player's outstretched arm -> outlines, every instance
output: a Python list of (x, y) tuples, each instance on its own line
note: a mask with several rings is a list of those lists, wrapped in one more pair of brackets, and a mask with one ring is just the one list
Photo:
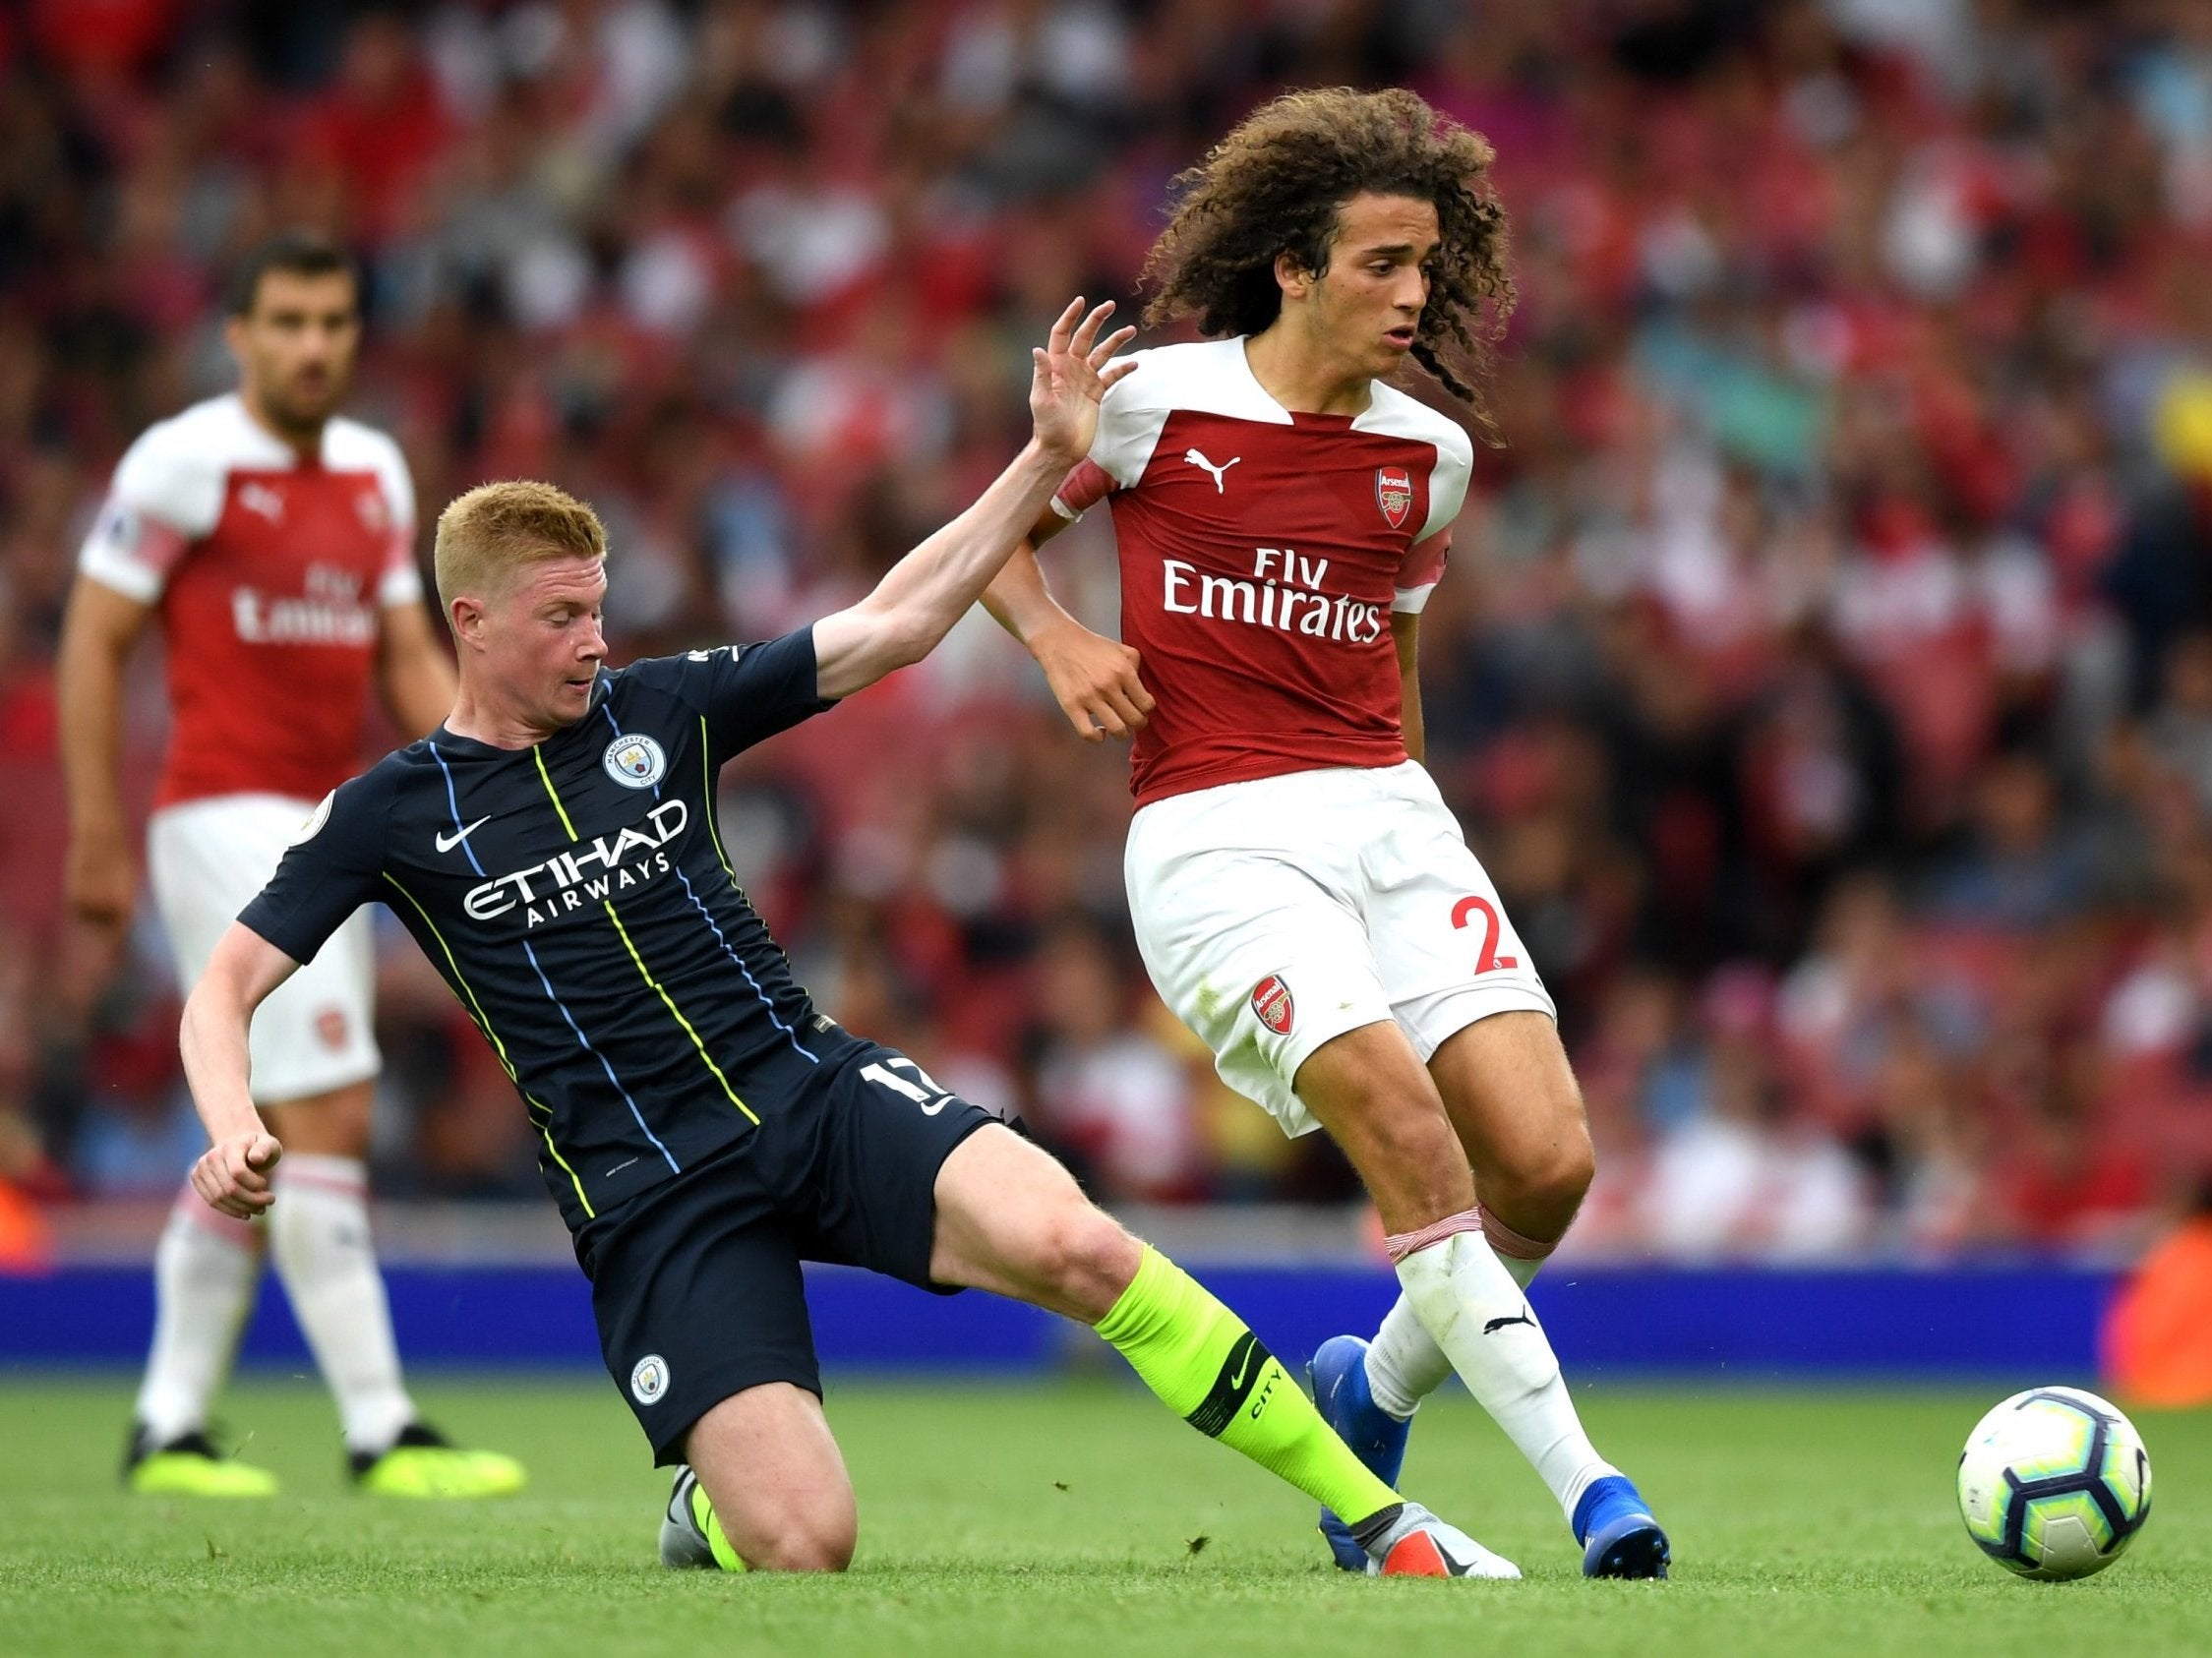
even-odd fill
[(253, 1014), (263, 1000), (298, 969), (298, 963), (240, 922), (233, 922), (221, 937), (207, 968), (186, 1001), (180, 1031), (180, 1049), (193, 1098), (212, 1145), (196, 1163), (190, 1176), (195, 1190), (214, 1209), (239, 1218), (249, 1218), (272, 1203), (269, 1173), (281, 1155), (281, 1148), (259, 1116), (250, 1096), (248, 1033)]
[(974, 504), (904, 557), (861, 603), (816, 622), (813, 628), (819, 693), (828, 699), (847, 695), (927, 655), (971, 606), (1045, 509), (1066, 474), (1088, 451), (1096, 427), (1100, 398), (1131, 366), (1109, 360), (1135, 331), (1126, 327), (1101, 339), (1099, 331), (1113, 308), (1109, 301), (1083, 315), (1080, 297), (1059, 316), (1046, 347), (1033, 350), (1033, 440)]

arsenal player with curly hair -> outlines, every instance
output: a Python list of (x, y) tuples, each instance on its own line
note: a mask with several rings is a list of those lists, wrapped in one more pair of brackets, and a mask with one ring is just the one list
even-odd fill
[[(1147, 263), (1151, 325), (1192, 318), (1205, 340), (1143, 352), (1105, 400), (1095, 441), (1033, 532), (1033, 548), (1099, 501), (1111, 507), (1120, 557), (1123, 642), (1091, 635), (1051, 599), (1031, 549), (1019, 550), (985, 601), (1035, 656), (1077, 731), (1090, 740), (1135, 734), (1126, 880), (1137, 938), (1160, 994), (1214, 1050), (1222, 1076), (1295, 1134), (1326, 1128), (1359, 1171), (1382, 1216), (1403, 1291), (1371, 1343), (1340, 1335), (1315, 1354), (1311, 1376), (1325, 1416), (1384, 1478), (1395, 1476), (1416, 1403), (1456, 1369), (1562, 1503), (1591, 1576), (1664, 1576), (1670, 1545), (1637, 1489), (1590, 1446), (1524, 1288), (1574, 1218), (1594, 1167), (1584, 1111), (1546, 991), (1487, 877), (1424, 768), (1416, 659), (1419, 614), (1443, 567), (1473, 458), (1467, 432), (1389, 383), (1417, 365), (1491, 432), (1474, 392), (1515, 299), (1504, 211), (1488, 185), (1492, 147), (1407, 91), (1292, 92), (1256, 111), (1179, 180), (1178, 205)], [(1366, 1563), (1334, 1514), (1322, 1523), (1341, 1566)]]

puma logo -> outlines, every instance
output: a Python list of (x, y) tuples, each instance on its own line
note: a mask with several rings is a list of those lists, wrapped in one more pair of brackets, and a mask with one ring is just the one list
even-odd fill
[(284, 518), (285, 501), (283, 495), (273, 488), (257, 483), (247, 483), (240, 487), (238, 498), (240, 506), (263, 516), (273, 524), (281, 524)]
[(1234, 457), (1218, 466), (1213, 463), (1196, 448), (1187, 449), (1184, 457), (1185, 461), (1207, 472), (1216, 482), (1218, 494), (1226, 494), (1226, 471), (1239, 462), (1241, 457)]
[(1524, 1315), (1496, 1318), (1487, 1321), (1483, 1328), (1483, 1333), (1487, 1335), (1507, 1327), (1519, 1324), (1534, 1328), (1536, 1323), (1524, 1307)]

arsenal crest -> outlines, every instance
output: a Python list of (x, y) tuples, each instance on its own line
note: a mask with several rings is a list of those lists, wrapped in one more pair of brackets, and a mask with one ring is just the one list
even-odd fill
[(1271, 975), (1256, 985), (1251, 994), (1252, 1005), (1261, 1022), (1272, 1032), (1279, 1036), (1288, 1036), (1294, 1025), (1294, 1004), (1290, 991), (1280, 976)]
[(1394, 530), (1403, 527), (1411, 506), (1413, 496), (1410, 474), (1403, 467), (1390, 466), (1377, 469), (1375, 476), (1376, 495), (1380, 510), (1388, 523)]

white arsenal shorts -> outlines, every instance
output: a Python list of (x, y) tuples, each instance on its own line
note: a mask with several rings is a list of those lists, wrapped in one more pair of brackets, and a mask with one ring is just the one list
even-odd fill
[(1424, 1063), (1451, 1035), (1494, 1013), (1525, 1009), (1556, 1017), (1555, 1007), (1501, 907), (1496, 892), (1423, 766), (1409, 761), (1391, 768), (1312, 770), (1173, 796), (1138, 809), (1127, 840), (1125, 873), (1136, 937), (1153, 981), (1167, 1004), (1213, 1050), (1223, 1080), (1269, 1110), (1293, 1137), (1319, 1126), (1291, 1092), (1298, 1068), (1321, 1043), (1356, 1028), (1395, 1018)]
[[(266, 883), (316, 803), (273, 795), (237, 795), (191, 800), (154, 812), (148, 827), (149, 874), (183, 992), (195, 985), (224, 931)], [(376, 1075), (382, 1063), (373, 1033), (374, 946), (371, 918), (365, 909), (346, 919), (319, 953), (273, 992), (257, 1010), (250, 1032), (252, 1096), (259, 1103), (279, 1103), (328, 1092)]]

